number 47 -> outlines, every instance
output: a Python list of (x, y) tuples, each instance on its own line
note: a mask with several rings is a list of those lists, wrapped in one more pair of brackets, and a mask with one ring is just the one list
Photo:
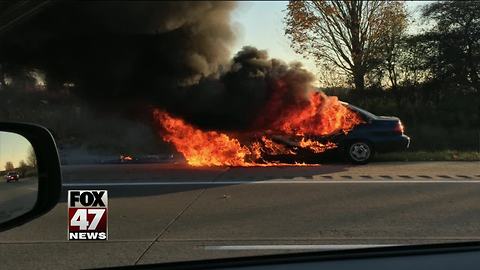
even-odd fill
[[(99, 222), (105, 211), (105, 209), (77, 209), (70, 222), (71, 227), (72, 226), (78, 226), (80, 230), (95, 230)], [(87, 216), (87, 214), (93, 214), (95, 215), (91, 223), (90, 225)]]

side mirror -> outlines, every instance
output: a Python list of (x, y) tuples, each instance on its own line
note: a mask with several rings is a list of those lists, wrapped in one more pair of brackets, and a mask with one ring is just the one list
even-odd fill
[(55, 142), (50, 132), (46, 129), (40, 126), (30, 124), (16, 123), (0, 123), (0, 232), (27, 222), (47, 212), (55, 206), (59, 199), (61, 188), (61, 174), (59, 158)]

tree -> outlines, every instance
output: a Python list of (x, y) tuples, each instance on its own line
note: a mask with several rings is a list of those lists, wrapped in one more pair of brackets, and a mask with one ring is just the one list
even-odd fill
[(434, 26), (430, 33), (432, 37), (435, 37), (438, 44), (438, 60), (439, 64), (436, 76), (439, 78), (462, 85), (472, 86), (476, 91), (480, 91), (480, 6), (480, 2), (476, 1), (440, 1), (427, 5), (423, 10), (423, 16), (433, 22)]
[(21, 176), (25, 176), (25, 175), (28, 170), (28, 166), (24, 160), (21, 160), (19, 163), (18, 169), (20, 173)]
[(403, 9), (404, 2), (384, 1), (336, 0), (338, 1), (289, 1), (286, 19), (286, 35), (292, 40), (292, 47), (296, 52), (308, 57), (312, 57), (319, 63), (325, 63), (333, 65), (343, 71), (352, 78), (357, 90), (362, 90), (365, 86), (365, 75), (372, 70), (382, 64), (385, 56), (384, 51), (389, 36), (391, 41), (396, 41), (396, 38), (392, 39), (392, 35), (385, 35), (385, 33), (395, 33), (394, 24), (399, 21), (407, 21), (405, 12), (395, 12)]
[(14, 170), (14, 166), (12, 162), (11, 161), (7, 161), (5, 165), (5, 170), (8, 171)]
[(438, 45), (437, 38), (428, 33), (413, 35), (403, 38), (398, 49), (398, 53), (396, 55), (397, 61), (395, 69), (397, 73), (397, 79), (401, 79), (403, 84), (412, 85), (416, 85), (431, 80), (439, 66), (437, 59), (438, 59)]
[(382, 66), (387, 70), (389, 80), (393, 89), (397, 88), (399, 76), (398, 71), (398, 64), (401, 52), (401, 47), (405, 32), (407, 28), (407, 14), (405, 6), (403, 2), (393, 1), (390, 5), (382, 7), (384, 8), (383, 14), (387, 18), (391, 18), (385, 23), (388, 23), (388, 27), (384, 27), (383, 38), (384, 43), (382, 47), (384, 48), (384, 61)]
[(27, 164), (32, 167), (35, 168), (37, 168), (37, 162), (35, 152), (33, 148), (34, 147), (29, 147), (28, 151), (27, 160)]

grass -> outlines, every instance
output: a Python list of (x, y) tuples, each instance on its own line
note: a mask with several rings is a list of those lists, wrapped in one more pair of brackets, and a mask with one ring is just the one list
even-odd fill
[(379, 154), (375, 157), (375, 161), (480, 161), (480, 152), (476, 151), (464, 151), (448, 150), (443, 151), (436, 151), (428, 152), (424, 151), (406, 152), (398, 152)]

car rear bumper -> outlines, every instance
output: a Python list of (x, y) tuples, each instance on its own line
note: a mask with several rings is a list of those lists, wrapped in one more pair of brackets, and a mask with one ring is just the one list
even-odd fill
[(390, 138), (386, 140), (382, 140), (381, 142), (376, 142), (375, 145), (375, 150), (378, 152), (387, 152), (402, 151), (408, 149), (410, 145), (410, 139), (409, 137), (405, 135), (400, 135), (402, 136), (398, 136)]

